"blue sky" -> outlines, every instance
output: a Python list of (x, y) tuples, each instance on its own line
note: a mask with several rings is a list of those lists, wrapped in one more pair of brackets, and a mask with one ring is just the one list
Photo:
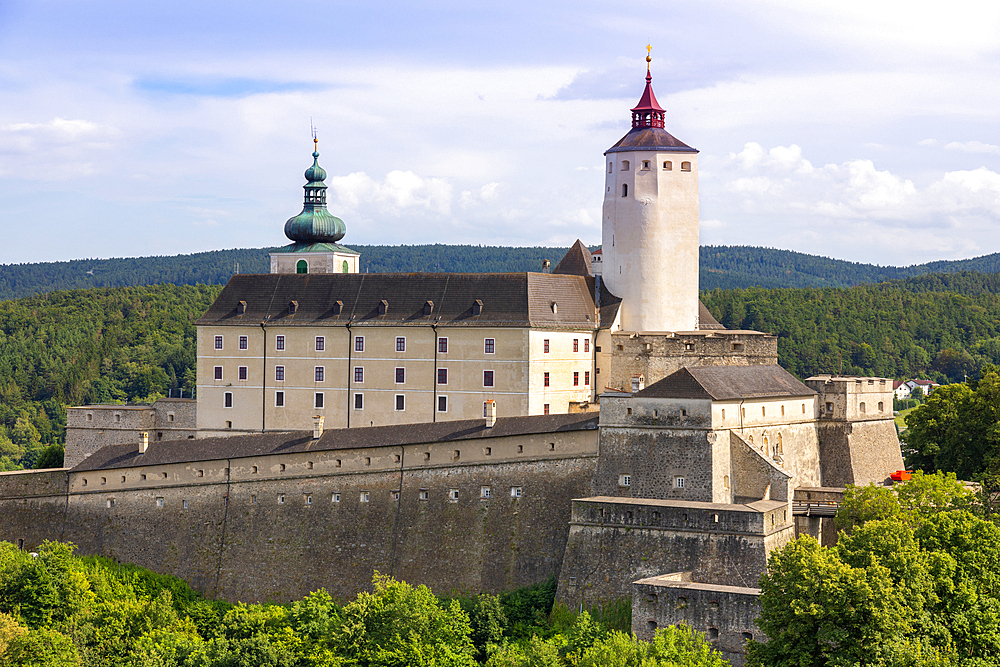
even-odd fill
[(604, 152), (628, 130), (630, 109), (643, 91), (645, 44), (652, 43), (654, 88), (667, 113), (667, 130), (700, 150), (701, 243), (776, 247), (858, 261), (898, 265), (1000, 252), (1000, 13), (996, 3), (760, 0), (745, 2), (381, 2), (102, 2), (0, 2), (0, 263), (177, 253), (283, 244), (282, 223), (301, 209), (302, 173), (310, 163), (310, 118), (318, 128), (332, 211), (347, 222), (345, 244), (458, 243), (565, 246), (577, 238), (599, 244)]

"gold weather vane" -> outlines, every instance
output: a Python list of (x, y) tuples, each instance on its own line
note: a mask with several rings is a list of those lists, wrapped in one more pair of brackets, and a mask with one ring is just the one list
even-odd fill
[(651, 48), (652, 48), (650, 44), (647, 44), (646, 48), (647, 50), (646, 63), (647, 61), (647, 69), (649, 69), (649, 63), (651, 63)]
[(314, 151), (318, 153), (318, 143), (317, 130), (313, 124), (313, 120), (314, 119), (310, 118), (310, 122), (311, 134), (314, 141)]

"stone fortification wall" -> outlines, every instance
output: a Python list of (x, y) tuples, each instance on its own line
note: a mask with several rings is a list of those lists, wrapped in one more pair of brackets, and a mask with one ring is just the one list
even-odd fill
[(24, 548), (33, 548), (46, 539), (54, 540), (61, 539), (65, 526), (68, 474), (68, 469), (31, 470), (0, 473), (0, 533), (0, 538)]
[(728, 585), (755, 586), (766, 567), (767, 553), (794, 538), (792, 512), (787, 503), (764, 501), (750, 505), (734, 505), (596, 497), (574, 500), (568, 540), (559, 579), (557, 599), (572, 608), (593, 605), (628, 594), (632, 581), (668, 572), (691, 571), (695, 580)]
[(643, 375), (647, 386), (686, 366), (745, 365), (777, 365), (777, 338), (771, 335), (747, 331), (712, 330), (669, 333), (651, 333), (619, 331), (612, 334), (611, 362), (608, 375), (601, 380), (605, 386), (630, 391), (632, 376)]
[(872, 419), (865, 421), (824, 421), (819, 423), (820, 456), (823, 487), (842, 487), (848, 484), (862, 485), (871, 484), (885, 484), (889, 482), (889, 474), (904, 467), (900, 446), (892, 419)]
[[(26, 500), (14, 492), (12, 482), (2, 483), (0, 540), (23, 540), (27, 549), (47, 538), (76, 542), (83, 554), (102, 554), (184, 578), (202, 592), (234, 601), (292, 601), (321, 586), (342, 600), (368, 587), (375, 569), (443, 593), (462, 591), (502, 591), (534, 583), (560, 571), (572, 498), (589, 495), (596, 464), (596, 430), (562, 433), (555, 444), (549, 434), (450, 444), (426, 463), (419, 446), (373, 448), (366, 450), (303, 453), (217, 461), (188, 462), (144, 468), (104, 469), (73, 472), (66, 495), (66, 472), (25, 474), (49, 476), (51, 483), (33, 482), (36, 496)], [(494, 458), (507, 450), (526, 453), (492, 463), (482, 462), (487, 443)], [(30, 520), (39, 507), (50, 509)]]
[(142, 432), (149, 433), (150, 441), (170, 440), (195, 438), (197, 402), (192, 399), (158, 399), (153, 405), (95, 405), (71, 407), (67, 408), (67, 420), (65, 462), (66, 467), (74, 467), (103, 446), (138, 442)]
[(695, 630), (704, 633), (716, 650), (735, 667), (745, 665), (745, 643), (754, 638), (760, 641), (764, 638), (755, 624), (760, 612), (759, 602), (760, 588), (703, 584), (691, 582), (690, 573), (684, 572), (639, 580), (632, 584), (632, 631), (640, 639), (650, 641), (657, 628), (682, 623)]

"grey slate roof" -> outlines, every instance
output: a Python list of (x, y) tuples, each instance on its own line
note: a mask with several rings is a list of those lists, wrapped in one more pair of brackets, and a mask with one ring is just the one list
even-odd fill
[(326, 430), (318, 440), (313, 440), (311, 431), (273, 432), (189, 440), (151, 442), (145, 454), (138, 453), (138, 443), (105, 446), (73, 468), (73, 472), (252, 457), (290, 453), (396, 446), (412, 444), (451, 442), (490, 438), (547, 433), (596, 430), (599, 418), (595, 412), (570, 414), (499, 418), (492, 429), (486, 429), (484, 419)]
[[(210, 308), (198, 321), (199, 325), (255, 325), (261, 322), (286, 326), (306, 325), (353, 326), (369, 325), (512, 326), (544, 326), (574, 328), (596, 328), (593, 276), (523, 273), (299, 274), (246, 274), (233, 276)], [(601, 319), (605, 326), (610, 326), (621, 300), (601, 289)], [(481, 314), (473, 314), (476, 300), (483, 302)], [(385, 314), (378, 314), (382, 300), (388, 302)], [(245, 313), (238, 314), (240, 301), (246, 302)], [(297, 302), (296, 313), (290, 313), (289, 303)], [(430, 313), (425, 315), (426, 302), (434, 303)], [(552, 302), (559, 304), (553, 313)]]
[(705, 366), (685, 367), (636, 393), (636, 397), (665, 398), (696, 398), (716, 400), (729, 400), (746, 398), (815, 396), (816, 392), (805, 385), (778, 365), (753, 365), (749, 366)]
[(591, 275), (591, 267), (592, 257), (590, 251), (584, 246), (582, 242), (578, 239), (567, 252), (552, 272), (554, 274), (564, 274), (586, 276)]
[(674, 137), (663, 128), (653, 127), (634, 128), (621, 139), (611, 148), (607, 150), (605, 154), (617, 152), (639, 151), (641, 150), (698, 153), (699, 151), (685, 144)]

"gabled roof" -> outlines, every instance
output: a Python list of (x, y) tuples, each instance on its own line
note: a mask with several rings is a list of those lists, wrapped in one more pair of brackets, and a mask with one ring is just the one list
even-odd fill
[(698, 330), (723, 330), (726, 328), (718, 322), (699, 298), (699, 313)]
[(591, 267), (592, 259), (590, 251), (584, 246), (582, 242), (578, 239), (572, 246), (560, 261), (552, 272), (554, 274), (561, 274), (585, 276), (591, 275)]
[(599, 416), (595, 413), (569, 414), (498, 418), (493, 428), (487, 430), (484, 419), (326, 430), (319, 439), (313, 440), (311, 431), (260, 433), (190, 440), (152, 442), (144, 454), (138, 453), (138, 443), (105, 446), (73, 468), (73, 472), (240, 458), (303, 452), (366, 448), (469, 440), (534, 434), (591, 430), (596, 429)]
[(750, 398), (815, 396), (817, 392), (803, 384), (778, 365), (755, 365), (751, 366), (696, 366), (683, 368), (638, 392), (633, 396), (647, 398), (688, 398), (718, 400), (729, 400)]

